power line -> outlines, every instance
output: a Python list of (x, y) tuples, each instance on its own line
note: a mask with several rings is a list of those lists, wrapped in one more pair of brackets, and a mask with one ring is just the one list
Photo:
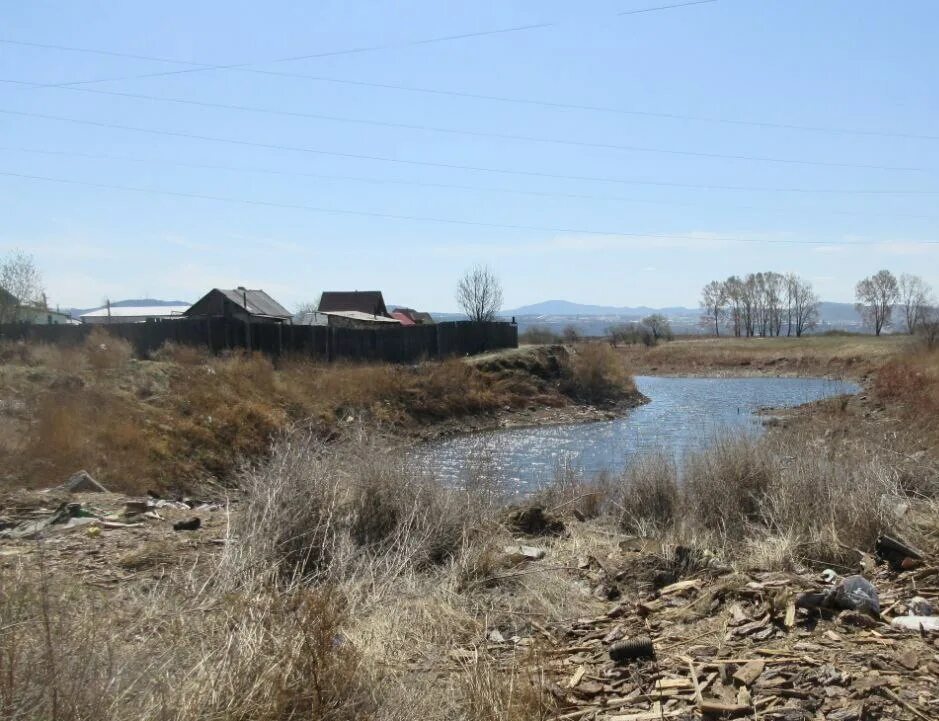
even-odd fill
[[(564, 24), (558, 20), (548, 22), (527, 24), (396, 42), (352, 47), (328, 51), (323, 51), (274, 59), (262, 63), (281, 63), (410, 47), (543, 29)], [(135, 79), (140, 79), (201, 72), (209, 70), (236, 70), (261, 63), (255, 62), (220, 65), (196, 63), (142, 55), (125, 55), (131, 59), (159, 61), (192, 66), (188, 68), (129, 76), (76, 81), (51, 85), (50, 87), (58, 87)], [(122, 55), (115, 52), (84, 49), (60, 45), (33, 43), (0, 39), (0, 43), (82, 52), (88, 52), (105, 55), (118, 56)], [(717, 2), (719, 0), (692, 0), (694, 1), (622, 12), (616, 15), (623, 16), (673, 9)]]
[[(822, 133), (938, 141), (939, 135), (811, 125), (656, 111), (638, 110), (591, 104), (586, 104), (478, 93), (442, 88), (431, 88), (400, 84), (347, 79), (304, 73), (263, 69), (250, 67), (254, 62), (223, 65), (202, 63), (159, 56), (144, 55), (101, 49), (7, 39), (0, 38), (0, 44), (83, 53), (137, 60), (160, 62), (187, 66), (186, 72), (209, 70), (228, 70), (268, 76), (310, 80), (320, 82), (497, 102), (551, 108), (655, 118)], [(36, 88), (61, 88), (103, 82), (154, 77), (166, 74), (161, 72), (141, 75), (64, 83), (32, 83)], [(445, 37), (452, 39), (482, 34), (501, 33), (552, 26), (559, 23), (547, 23)], [(696, 2), (619, 13), (627, 15), (717, 1), (713, 0), (700, 0)], [(278, 63), (324, 55), (320, 54), (277, 59), (269, 62)], [(439, 38), (428, 41), (413, 41), (419, 44), (445, 39)]]
[(816, 193), (934, 195), (939, 191), (913, 190), (836, 190), (717, 185), (638, 180), (597, 176), (568, 175), (526, 170), (497, 168), (430, 161), (425, 161), (384, 156), (324, 150), (306, 147), (219, 137), (176, 131), (162, 130), (53, 115), (12, 110), (0, 108), (0, 113), (15, 116), (60, 121), (95, 127), (121, 130), (146, 134), (220, 143), (241, 146), (312, 154), (416, 166), (510, 175), (580, 181), (720, 190)]
[[(57, 183), (120, 191), (256, 206), (309, 211), (317, 213), (414, 222), (425, 222), (508, 230), (563, 233), (587, 235), (662, 239), (765, 244), (862, 246), (890, 244), (882, 241), (858, 241), (848, 242), (793, 239), (748, 238), (631, 232), (530, 225), (494, 223), (461, 219), (399, 214), (317, 206), (173, 191), (42, 176), (4, 171), (0, 171), (0, 176), (36, 181)], [(905, 241), (917, 245), (939, 245), (939, 241)]]
[[(443, 134), (517, 142), (528, 142), (605, 150), (672, 155), (710, 159), (731, 160), (797, 165), (911, 172), (933, 172), (928, 168), (783, 158), (743, 154), (734, 154), (594, 142), (444, 127), (324, 114), (282, 110), (256, 106), (214, 102), (99, 89), (54, 86), (54, 89), (108, 96), (245, 112), (346, 123)], [(0, 79), (0, 83), (38, 87), (46, 87), (26, 80)]]
[[(646, 204), (673, 207), (700, 207), (700, 203), (625, 197), (625, 196), (547, 191), (398, 179), (351, 175), (328, 174), (267, 168), (199, 163), (98, 153), (4, 146), (0, 146), (0, 152), (10, 152), (122, 162), (243, 173), (252, 173), (285, 177), (382, 185), (391, 185), (491, 193), (496, 194), (529, 196), (533, 197), (607, 201)], [(860, 217), (875, 216), (902, 218), (936, 220), (939, 216), (934, 215), (882, 212), (866, 210), (862, 211), (839, 210), (825, 207), (811, 209), (815, 213)], [(721, 204), (725, 208), (764, 212), (796, 213), (794, 208), (757, 206), (740, 204)]]

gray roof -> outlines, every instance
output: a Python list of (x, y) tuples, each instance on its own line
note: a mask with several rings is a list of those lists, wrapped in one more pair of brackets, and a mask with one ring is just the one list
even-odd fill
[(357, 311), (371, 315), (388, 315), (381, 291), (324, 291), (321, 295), (317, 309), (321, 312)]
[(293, 314), (288, 311), (262, 290), (242, 289), (216, 289), (232, 302), (248, 311), (252, 315), (280, 318), (291, 318)]

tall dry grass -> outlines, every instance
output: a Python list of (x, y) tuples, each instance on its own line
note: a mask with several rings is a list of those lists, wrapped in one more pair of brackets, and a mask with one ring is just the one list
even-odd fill
[(569, 376), (565, 385), (565, 392), (574, 397), (595, 404), (613, 402), (636, 394), (636, 389), (632, 379), (628, 372), (621, 356), (605, 343), (586, 343), (576, 347), (571, 359)]

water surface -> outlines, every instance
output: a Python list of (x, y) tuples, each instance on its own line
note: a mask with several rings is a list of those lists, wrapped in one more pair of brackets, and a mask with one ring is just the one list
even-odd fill
[(760, 409), (791, 407), (837, 395), (858, 392), (859, 386), (852, 382), (818, 378), (687, 378), (640, 376), (635, 378), (638, 389), (652, 401), (629, 412), (624, 417), (609, 421), (481, 432), (451, 438), (424, 446), (418, 454), (443, 481), (463, 485), (471, 475), (480, 473), (519, 493), (529, 492), (552, 479), (558, 467), (571, 466), (588, 475), (603, 471), (619, 472), (633, 455), (656, 451), (670, 454), (679, 462), (690, 451), (700, 449), (718, 434), (757, 434), (763, 429), (762, 418), (755, 413)]

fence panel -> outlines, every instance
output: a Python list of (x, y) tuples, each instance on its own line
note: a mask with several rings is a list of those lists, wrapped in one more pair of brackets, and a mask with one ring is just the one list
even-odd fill
[(507, 323), (458, 321), (423, 326), (363, 328), (282, 325), (269, 323), (245, 323), (239, 320), (223, 318), (183, 318), (170, 320), (139, 323), (118, 323), (79, 326), (14, 324), (0, 326), (0, 339), (75, 346), (83, 344), (95, 327), (127, 340), (141, 357), (147, 357), (167, 342), (208, 347), (214, 354), (230, 349), (248, 348), (274, 356), (292, 354), (328, 360), (377, 361), (407, 363), (429, 358), (476, 354), (497, 349), (518, 347), (518, 330), (516, 325)]

